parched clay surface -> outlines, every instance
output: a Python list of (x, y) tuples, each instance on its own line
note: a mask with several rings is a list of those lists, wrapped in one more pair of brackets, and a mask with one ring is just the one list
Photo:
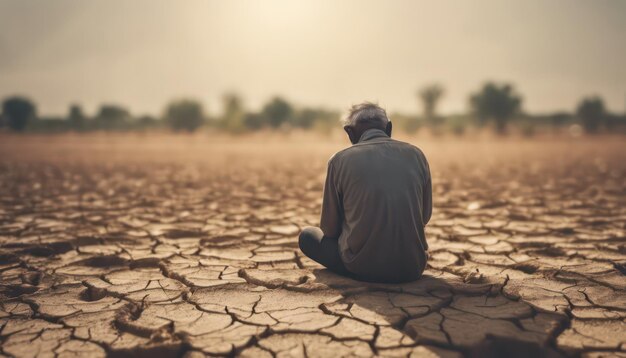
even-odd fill
[(424, 149), (431, 159), (434, 187), (434, 215), (427, 229), (431, 260), (423, 279), (402, 285), (368, 284), (340, 277), (302, 256), (296, 245), (300, 228), (317, 223), (326, 161), (332, 150), (300, 150), (281, 156), (288, 148), (265, 152), (261, 144), (210, 155), (216, 158), (184, 160), (184, 154), (160, 157), (144, 148), (142, 154), (109, 156), (95, 148), (42, 155), (44, 150), (18, 160), (3, 146), (0, 164), (0, 356), (31, 357), (167, 356), (328, 357), (351, 356), (427, 357), (492, 356), (626, 356), (626, 151), (597, 142), (554, 145), (468, 144), (466, 149), (447, 152), (435, 143)]

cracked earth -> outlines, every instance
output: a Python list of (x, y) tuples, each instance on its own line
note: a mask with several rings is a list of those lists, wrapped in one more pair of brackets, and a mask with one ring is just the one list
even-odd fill
[(427, 230), (431, 258), (423, 279), (400, 285), (362, 283), (335, 275), (303, 256), (297, 249), (297, 235), (301, 227), (318, 224), (326, 159), (343, 144), (293, 140), (282, 144), (212, 142), (207, 138), (165, 139), (52, 137), (34, 138), (5, 137), (0, 142), (0, 356), (30, 357), (111, 356), (247, 356), (251, 357), (316, 356), (533, 356), (626, 356), (626, 149), (619, 139), (590, 139), (534, 142), (455, 143), (451, 141), (419, 143), (429, 158), (433, 176), (434, 214)]

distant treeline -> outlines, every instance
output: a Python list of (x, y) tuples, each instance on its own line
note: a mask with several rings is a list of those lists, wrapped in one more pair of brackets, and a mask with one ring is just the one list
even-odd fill
[[(94, 115), (87, 115), (79, 105), (71, 105), (66, 116), (62, 117), (39, 116), (34, 102), (26, 97), (16, 96), (3, 99), (0, 120), (0, 130), (6, 129), (18, 132), (59, 132), (172, 130), (178, 132), (192, 132), (206, 126), (237, 134), (264, 129), (288, 129), (292, 128), (311, 129), (327, 132), (338, 126), (341, 112), (323, 108), (299, 107), (280, 97), (271, 98), (259, 111), (250, 111), (246, 109), (241, 98), (235, 94), (228, 94), (223, 97), (223, 112), (216, 116), (208, 116), (199, 100), (186, 99), (176, 100), (167, 105), (161, 116), (136, 116), (123, 106), (111, 104), (102, 105)], [(468, 127), (492, 126), (497, 134), (506, 134), (511, 123), (525, 135), (532, 135), (539, 128), (567, 126), (575, 131), (584, 131), (588, 133), (596, 133), (605, 131), (626, 133), (626, 116), (609, 113), (600, 97), (595, 96), (582, 99), (572, 113), (562, 112), (544, 115), (532, 115), (523, 111), (523, 100), (512, 85), (487, 82), (469, 97), (469, 110), (467, 114), (444, 116), (438, 114), (437, 107), (445, 93), (444, 88), (436, 84), (426, 86), (417, 92), (418, 102), (421, 106), (421, 114), (390, 114), (396, 128), (412, 133), (426, 126), (435, 134), (449, 132), (458, 135), (463, 135)]]

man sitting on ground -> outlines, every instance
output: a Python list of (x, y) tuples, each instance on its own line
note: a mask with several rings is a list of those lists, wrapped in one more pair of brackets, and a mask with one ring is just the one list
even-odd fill
[(391, 139), (392, 125), (384, 109), (372, 103), (362, 103), (351, 108), (344, 127), (353, 145), (335, 154), (329, 161), (324, 189), (320, 228), (309, 227), (300, 232), (299, 247), (305, 255), (336, 273), (366, 281), (381, 282), (404, 282), (418, 279), (425, 269), (428, 245), (425, 237), (424, 228), (432, 214), (432, 195), (429, 165), (421, 150), (410, 144)]

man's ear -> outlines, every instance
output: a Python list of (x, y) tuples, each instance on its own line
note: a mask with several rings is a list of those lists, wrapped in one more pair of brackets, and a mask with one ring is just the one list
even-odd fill
[(353, 128), (349, 126), (344, 126), (344, 130), (347, 134), (351, 143), (354, 144), (355, 144), (358, 142), (358, 138), (355, 138), (356, 134), (355, 133), (354, 128)]
[(392, 123), (393, 122), (389, 121), (386, 126), (385, 133), (390, 137), (391, 137), (392, 131)]

